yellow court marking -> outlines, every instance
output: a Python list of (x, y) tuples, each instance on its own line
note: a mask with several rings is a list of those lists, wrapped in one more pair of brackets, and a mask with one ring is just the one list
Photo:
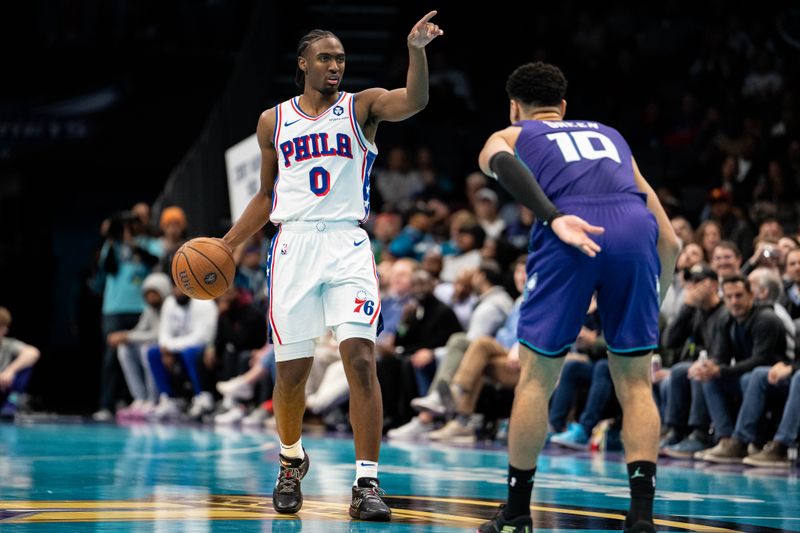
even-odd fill
[[(270, 500), (266, 497), (228, 495), (224, 496), (209, 495), (180, 501), (150, 500), (134, 501), (0, 501), (0, 509), (24, 511), (42, 510), (36, 513), (6, 520), (7, 523), (35, 522), (40, 523), (64, 521), (75, 522), (183, 520), (207, 519), (214, 520), (228, 519), (249, 520), (284, 519), (288, 517), (274, 512), (265, 504)], [(394, 517), (444, 523), (475, 524), (483, 522), (481, 518), (410, 509), (393, 509)], [(316, 516), (341, 520), (349, 505), (328, 501), (305, 500), (306, 507), (298, 516)], [(623, 514), (535, 505), (530, 508), (535, 511), (618, 520), (625, 520)], [(458, 504), (482, 507), (496, 507), (498, 502), (468, 499), (413, 496), (393, 496), (391, 499)], [(655, 524), (706, 533), (742, 533), (738, 530), (657, 518)]]
[[(624, 520), (626, 515), (615, 513), (607, 513), (594, 511), (574, 509), (541, 506), (533, 505), (531, 509), (537, 511), (584, 516)], [(694, 531), (714, 533), (743, 533), (737, 530), (699, 524), (680, 522), (671, 520), (657, 519), (654, 522), (658, 525), (677, 527)], [(393, 499), (404, 499), (409, 500), (432, 501), (446, 503), (459, 503), (469, 505), (474, 505), (488, 507), (494, 507), (498, 505), (497, 502), (490, 502), (478, 500), (451, 498), (425, 497), (415, 496), (392, 496)]]

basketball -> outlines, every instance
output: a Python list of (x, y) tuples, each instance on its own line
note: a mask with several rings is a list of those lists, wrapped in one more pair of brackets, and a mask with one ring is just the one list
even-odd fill
[(175, 283), (183, 293), (192, 298), (203, 300), (213, 299), (221, 295), (228, 290), (233, 281), (235, 273), (235, 263), (231, 254), (225, 247), (214, 239), (201, 237), (193, 239), (185, 243), (176, 251), (172, 264), (172, 276)]

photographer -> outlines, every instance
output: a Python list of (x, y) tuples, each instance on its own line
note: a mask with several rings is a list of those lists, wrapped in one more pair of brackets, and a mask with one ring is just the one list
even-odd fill
[[(136, 217), (130, 212), (121, 212), (115, 214), (101, 226), (101, 232), (105, 238), (99, 257), (99, 268), (105, 279), (102, 310), (102, 332), (105, 340), (111, 332), (132, 330), (145, 307), (142, 291), (142, 282), (157, 263), (161, 254), (161, 248), (157, 240), (142, 233), (141, 225)], [(117, 400), (120, 370), (115, 347), (106, 344), (102, 365), (100, 403), (100, 408), (92, 417), (97, 421), (111, 421)]]

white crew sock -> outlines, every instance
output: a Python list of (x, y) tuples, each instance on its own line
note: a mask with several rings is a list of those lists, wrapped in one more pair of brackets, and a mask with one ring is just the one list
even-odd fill
[(280, 454), (284, 457), (290, 459), (303, 459), (305, 455), (302, 445), (302, 439), (300, 438), (297, 442), (291, 445), (286, 445), (282, 442), (280, 442), (280, 447), (281, 449)]
[(357, 486), (358, 479), (363, 478), (373, 478), (377, 479), (378, 475), (378, 463), (376, 462), (365, 460), (356, 460), (356, 477), (354, 482), (354, 486)]

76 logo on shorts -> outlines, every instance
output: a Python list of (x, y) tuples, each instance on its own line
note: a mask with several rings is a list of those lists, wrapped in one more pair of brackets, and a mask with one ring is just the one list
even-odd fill
[(354, 309), (354, 313), (359, 313), (363, 310), (364, 313), (368, 316), (372, 316), (375, 310), (375, 305), (373, 300), (369, 300), (367, 295), (365, 291), (359, 290), (355, 298), (354, 303), (357, 305)]

